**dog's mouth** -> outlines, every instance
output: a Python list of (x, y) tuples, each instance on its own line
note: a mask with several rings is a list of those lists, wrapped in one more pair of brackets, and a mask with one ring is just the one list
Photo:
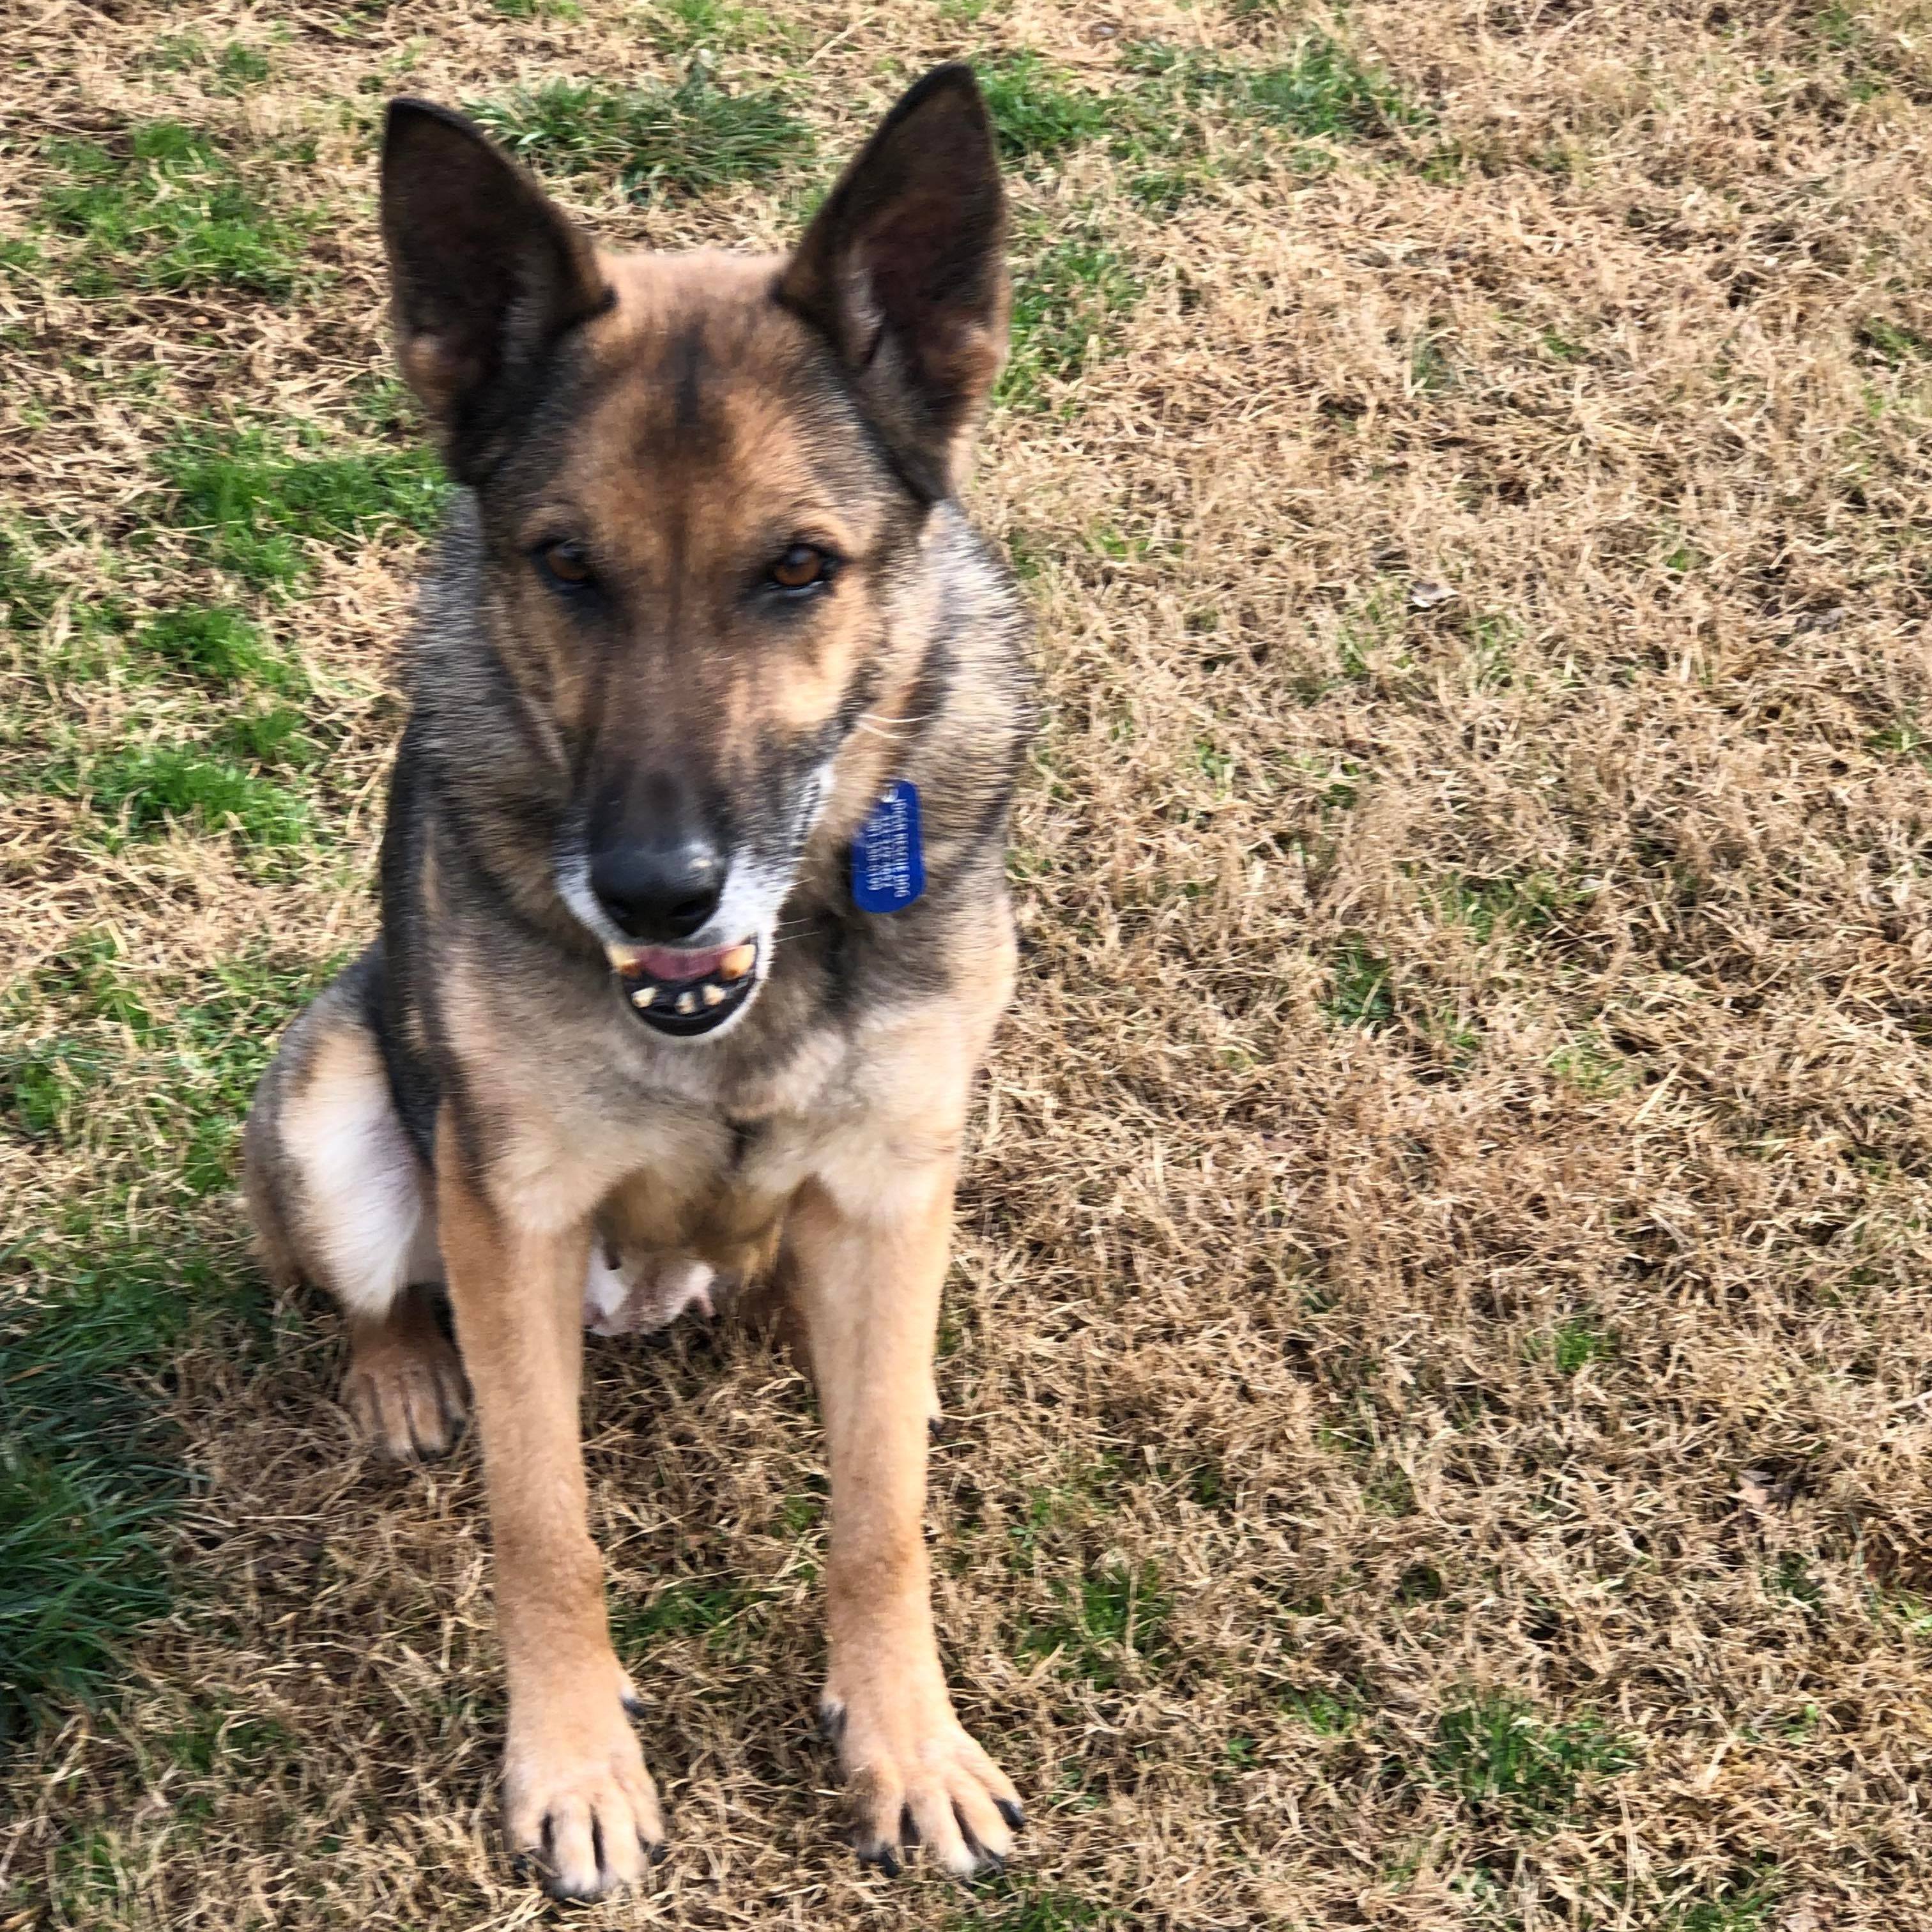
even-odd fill
[(681, 1039), (713, 1031), (744, 1006), (757, 983), (759, 948), (756, 940), (748, 939), (728, 947), (701, 950), (647, 946), (608, 948), (609, 956), (632, 1009), (644, 1023), (662, 1034)]

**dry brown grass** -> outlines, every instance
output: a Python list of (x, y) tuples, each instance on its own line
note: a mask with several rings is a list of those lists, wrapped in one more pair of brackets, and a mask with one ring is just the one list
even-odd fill
[[(976, 493), (980, 514), (1020, 549), (1041, 615), (1047, 723), (1016, 829), (1028, 970), (1000, 1042), (961, 1217), (932, 1520), (944, 1640), (969, 1720), (1033, 1804), (1026, 1862), (972, 1894), (860, 1871), (832, 1833), (831, 1766), (808, 1717), (818, 1661), (817, 1436), (800, 1384), (740, 1334), (592, 1352), (590, 1466), (622, 1638), (677, 1851), (649, 1895), (583, 1915), (586, 1924), (1895, 1928), (1932, 1921), (1931, 24), (1922, 7), (1364, 0), (1343, 18), (1288, 7), (830, 5), (730, 14), (707, 34), (740, 86), (783, 82), (818, 136), (819, 159), (772, 184), (640, 208), (591, 181), (565, 184), (608, 234), (770, 244), (902, 79), (935, 57), (1029, 46), (1106, 90), (1136, 86), (1131, 42), (1264, 66), (1330, 31), (1428, 114), (1321, 152), (1253, 131), (1212, 104), (1190, 192), (1166, 210), (1132, 191), (1136, 162), (1090, 137), (1033, 166), (1016, 188), (1028, 254), (1091, 230), (1141, 286), (1052, 406), (996, 413)], [(1, 279), (0, 472), (65, 596), (40, 634), (8, 638), (5, 925), (18, 1045), (71, 1037), (106, 1070), (33, 1138), (2, 1141), (4, 1227), (31, 1253), (22, 1307), (53, 1307), (80, 1257), (119, 1244), (215, 1256), (244, 1284), (231, 1202), (182, 1180), (169, 1028), (226, 961), (268, 961), (272, 986), (238, 1013), (259, 1047), (306, 975), (369, 931), (380, 776), (398, 722), (387, 680), (416, 560), (413, 539), (324, 551), (293, 602), (237, 592), (311, 670), (329, 761), (302, 781), (318, 814), (298, 866), (189, 824), (110, 850), (82, 801), (40, 782), (68, 754), (165, 730), (202, 728), (228, 700), (130, 671), (123, 644), (64, 656), (74, 600), (111, 586), (134, 610), (209, 594), (192, 543), (164, 529), (148, 545), (152, 463), (183, 416), (350, 422), (383, 368), (370, 131), (385, 93), (449, 100), (560, 72), (675, 79), (678, 16), (586, 0), (582, 19), (404, 6), (17, 9), (9, 32), (1, 236), (40, 221), (50, 134), (175, 117), (216, 130), (288, 206), (322, 208), (298, 292), (280, 304), (218, 293), (70, 293), (52, 265)], [(501, 1702), (474, 1458), (398, 1478), (363, 1460), (332, 1402), (337, 1349), (321, 1311), (224, 1304), (152, 1365), (199, 1484), (178, 1520), (174, 1609), (89, 1709), (57, 1708), (1, 1772), (0, 1926), (507, 1928), (549, 1910), (506, 1873), (493, 1837)], [(110, 930), (162, 1031), (148, 1045), (46, 976), (82, 934)], [(152, 62), (164, 34), (266, 50), (269, 71), (236, 92)]]

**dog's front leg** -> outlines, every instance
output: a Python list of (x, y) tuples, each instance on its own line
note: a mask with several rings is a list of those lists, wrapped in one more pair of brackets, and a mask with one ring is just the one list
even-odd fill
[(550, 1888), (559, 1895), (587, 1898), (638, 1878), (664, 1840), (659, 1804), (624, 1708), (632, 1693), (608, 1640), (601, 1557), (589, 1533), (579, 1417), (583, 1292), (590, 1229), (558, 1234), (519, 1227), (497, 1212), (463, 1173), (458, 1135), (446, 1119), (440, 1133), (438, 1199), (441, 1238), (460, 1351), (475, 1397), (495, 1548), (497, 1616), (508, 1682), (509, 1717), (505, 1770), (506, 1820), (512, 1851), (542, 1860)]
[(815, 1182), (796, 1201), (788, 1229), (810, 1357), (826, 1432), (832, 1501), (826, 1580), (830, 1664), (820, 1710), (851, 1788), (856, 1848), (861, 1858), (895, 1871), (900, 1846), (922, 1841), (944, 1867), (962, 1875), (1005, 1857), (1022, 1814), (1014, 1785), (957, 1722), (938, 1658), (922, 1526), (932, 1352), (950, 1231), (954, 1168), (950, 1159), (921, 1168), (848, 1203)]

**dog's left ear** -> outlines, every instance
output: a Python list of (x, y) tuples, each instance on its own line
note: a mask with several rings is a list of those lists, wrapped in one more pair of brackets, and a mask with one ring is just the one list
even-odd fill
[(914, 488), (932, 500), (952, 492), (967, 443), (1004, 358), (1010, 296), (1004, 256), (1005, 209), (990, 119), (970, 67), (952, 63), (929, 72), (898, 101), (830, 194), (778, 283), (778, 298), (825, 333), (846, 368), (861, 400)]

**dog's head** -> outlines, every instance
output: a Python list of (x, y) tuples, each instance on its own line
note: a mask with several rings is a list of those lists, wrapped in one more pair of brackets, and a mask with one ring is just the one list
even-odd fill
[(914, 688), (932, 612), (922, 548), (933, 506), (951, 494), (1004, 352), (1007, 306), (1003, 200), (988, 116), (969, 70), (953, 65), (931, 73), (902, 99), (838, 182), (790, 258), (602, 255), (520, 170), (460, 116), (412, 100), (391, 105), (383, 152), (382, 211), (400, 361), (474, 508), (466, 591), (482, 612), (472, 663), (454, 666), (483, 822), (513, 892), (529, 904), (546, 895), (604, 946), (646, 1023), (674, 1037), (717, 1033), (748, 1006), (770, 958), (778, 916), (811, 838), (848, 834), (891, 772), (878, 752)]

